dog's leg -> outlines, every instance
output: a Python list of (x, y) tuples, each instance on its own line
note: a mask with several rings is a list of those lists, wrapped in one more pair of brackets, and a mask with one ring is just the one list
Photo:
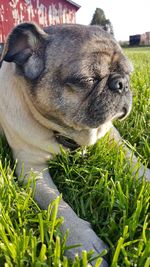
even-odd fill
[(122, 139), (119, 133), (115, 127), (113, 125), (112, 128), (110, 130), (110, 139), (115, 141), (115, 142), (118, 146), (122, 145), (125, 153), (125, 155), (127, 159), (130, 163), (132, 168), (133, 168), (134, 172), (134, 174), (137, 173), (139, 177), (139, 178), (144, 176), (145, 180), (150, 181), (150, 169), (147, 168), (142, 165), (142, 163), (140, 163), (140, 166), (137, 158), (129, 148), (124, 144)]
[[(92, 229), (89, 223), (84, 220), (80, 219), (72, 209), (65, 201), (61, 200), (58, 211), (58, 216), (62, 216), (64, 218), (64, 222), (61, 227), (61, 230), (64, 235), (69, 228), (69, 236), (67, 241), (67, 245), (70, 246), (78, 244), (83, 245), (66, 251), (66, 255), (69, 257), (74, 258), (75, 254), (78, 253), (81, 255), (82, 250), (88, 250), (86, 251), (93, 250), (94, 252), (94, 256), (95, 256), (102, 252), (106, 247), (102, 240), (98, 238), (98, 237)], [(49, 173), (47, 166), (44, 164), (40, 166), (35, 165), (34, 166), (32, 162), (32, 170), (35, 175), (36, 179), (36, 184), (34, 190), (34, 198), (39, 205), (43, 209), (47, 209), (48, 205), (55, 199), (60, 195), (58, 190), (52, 180)], [(24, 164), (25, 184), (30, 178), (31, 175), (32, 177), (30, 165), (23, 160)], [(17, 172), (19, 174), (22, 167), (22, 163), (18, 161)], [(105, 260), (103, 260), (102, 267), (107, 267), (107, 264)], [(26, 157), (27, 159), (27, 154)]]

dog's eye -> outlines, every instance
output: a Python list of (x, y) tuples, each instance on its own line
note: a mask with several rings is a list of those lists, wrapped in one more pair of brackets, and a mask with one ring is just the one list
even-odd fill
[(89, 77), (85, 78), (81, 78), (81, 81), (86, 83), (93, 84), (98, 82), (99, 80), (100, 82), (100, 79), (96, 77)]
[(94, 78), (89, 78), (88, 77), (87, 82), (93, 83), (94, 82)]
[(97, 79), (93, 78), (89, 78), (85, 80), (87, 82), (91, 84), (95, 83), (95, 80)]
[(76, 86), (80, 88), (83, 87), (87, 88), (95, 86), (94, 87), (100, 82), (100, 79), (93, 77), (80, 77), (72, 76), (74, 77), (69, 77), (65, 80), (65, 84), (68, 86), (72, 86), (71, 87), (75, 85)]
[(93, 78), (88, 78), (87, 81), (88, 84), (95, 87), (96, 86), (97, 86), (100, 81), (100, 79), (99, 78), (91, 77)]

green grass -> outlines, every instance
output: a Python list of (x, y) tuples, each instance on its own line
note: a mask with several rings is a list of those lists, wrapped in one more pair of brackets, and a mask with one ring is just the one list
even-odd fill
[[(97, 235), (103, 239), (109, 246), (109, 251), (106, 256), (110, 267), (116, 267), (118, 266), (123, 267), (135, 266), (140, 267), (150, 267), (150, 184), (131, 175), (132, 171), (129, 164), (125, 160), (123, 149), (120, 147), (119, 152), (114, 143), (108, 145), (108, 135), (107, 135), (95, 145), (90, 147), (85, 151), (80, 150), (70, 153), (63, 152), (55, 160), (49, 163), (50, 171), (59, 189), (63, 194), (63, 198), (69, 203), (80, 217), (90, 221)], [(64, 218), (56, 218), (59, 198), (50, 205), (48, 212), (40, 210), (32, 198), (32, 192), (28, 184), (24, 189), (19, 187), (14, 171), (15, 165), (12, 160), (11, 153), (5, 140), (1, 138), (0, 149), (1, 158), (0, 169), (0, 261), (0, 266), (10, 267), (15, 266), (19, 267), (24, 266), (52, 266), (56, 267), (61, 266), (65, 267), (70, 266), (78, 267), (80, 266), (87, 267), (87, 257), (90, 261), (92, 257), (91, 253), (83, 252), (81, 260), (77, 255), (73, 263), (64, 256), (66, 237), (62, 238), (59, 227)], [(145, 49), (138, 50), (126, 49), (125, 51), (133, 63), (135, 69), (132, 75), (131, 85), (134, 93), (133, 105), (133, 109), (130, 116), (123, 122), (117, 122), (116, 125), (122, 135), (134, 148), (135, 153), (150, 167), (150, 74), (150, 51)], [(100, 260), (99, 258), (95, 266), (99, 266)]]
[(133, 106), (132, 111), (129, 117), (123, 122), (116, 124), (119, 129), (122, 136), (132, 144), (135, 148), (140, 157), (148, 163), (150, 168), (150, 48), (142, 48), (141, 53), (138, 47), (133, 53), (133, 49), (125, 50), (127, 54), (133, 63), (134, 67), (134, 71), (132, 75), (131, 83), (131, 87), (133, 92)]
[(145, 52), (148, 53), (146, 52), (150, 52), (150, 46), (140, 46), (142, 47), (138, 46), (134, 47), (135, 46), (127, 48), (123, 49), (126, 50), (128, 54), (129, 53), (134, 53), (141, 52), (139, 53), (143, 52), (141, 53)]

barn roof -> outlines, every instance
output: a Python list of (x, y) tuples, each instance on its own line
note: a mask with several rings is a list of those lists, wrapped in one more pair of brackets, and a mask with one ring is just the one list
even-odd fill
[(81, 6), (74, 2), (75, 1), (69, 0), (65, 0), (75, 6), (79, 9)]

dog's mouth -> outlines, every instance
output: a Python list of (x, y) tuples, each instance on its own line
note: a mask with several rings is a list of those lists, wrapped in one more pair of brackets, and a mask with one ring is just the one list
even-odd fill
[(130, 113), (130, 109), (129, 111), (125, 106), (122, 111), (117, 117), (116, 119), (120, 121), (124, 120), (129, 114)]
[(64, 146), (64, 147), (69, 149), (71, 150), (75, 150), (80, 147), (75, 141), (67, 137), (56, 131), (54, 131), (54, 134), (55, 138), (60, 145)]
[[(57, 143), (70, 150), (75, 150), (81, 146), (83, 142), (85, 146), (85, 143), (83, 139), (82, 137), (82, 142), (80, 139), (80, 145), (76, 142), (78, 142), (78, 138), (77, 141), (74, 141), (74, 138), (71, 138), (67, 136), (63, 133), (56, 131), (54, 131), (54, 136), (57, 142)], [(121, 112), (120, 112), (113, 117), (110, 121), (117, 120), (121, 121), (125, 119), (128, 115), (130, 113), (130, 109), (125, 107), (124, 107)], [(95, 127), (95, 129), (98, 128), (97, 129), (102, 125), (100, 125), (97, 127)], [(103, 124), (105, 125), (107, 121)], [(91, 140), (90, 143), (91, 145)], [(87, 143), (86, 145), (88, 145)]]

